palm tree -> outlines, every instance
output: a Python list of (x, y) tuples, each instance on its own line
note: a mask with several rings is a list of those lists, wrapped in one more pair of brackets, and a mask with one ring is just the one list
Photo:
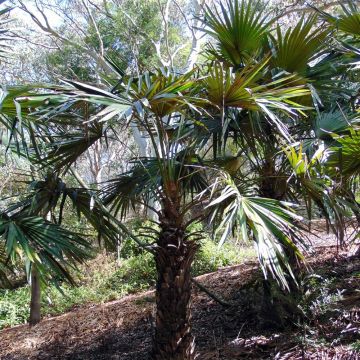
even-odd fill
[[(327, 132), (341, 131), (348, 126), (349, 122), (357, 121), (353, 111), (356, 99), (357, 80), (350, 71), (356, 57), (349, 55), (349, 51), (334, 45), (331, 36), (334, 32), (334, 25), (325, 23), (318, 27), (320, 20), (316, 13), (300, 20), (293, 28), (289, 27), (285, 32), (278, 26), (271, 30), (272, 22), (255, 10), (260, 6), (260, 1), (248, 9), (243, 1), (229, 1), (226, 6), (220, 6), (219, 10), (207, 8), (206, 21), (209, 34), (216, 39), (218, 45), (209, 47), (210, 56), (235, 68), (241, 68), (250, 61), (261, 61), (269, 51), (272, 55), (269, 65), (272, 76), (285, 72), (293, 75), (294, 86), (302, 84), (310, 90), (309, 96), (294, 99), (307, 108), (306, 114), (297, 117), (279, 116), (276, 122), (269, 122), (264, 115), (240, 111), (235, 114), (226, 122), (227, 130), (221, 129), (226, 135), (234, 138), (242, 159), (243, 168), (250, 169), (245, 173), (257, 182), (259, 195), (280, 200), (286, 200), (305, 203), (310, 220), (313, 215), (313, 202), (329, 221), (334, 217), (341, 222), (342, 213), (346, 212), (343, 206), (344, 201), (349, 199), (349, 191), (332, 191), (331, 200), (326, 189), (338, 187), (335, 180), (328, 177), (321, 177), (322, 170), (307, 172), (306, 181), (295, 168), (296, 162), (290, 161), (288, 152), (282, 150), (290, 144), (296, 144), (297, 151), (304, 151), (304, 156), (310, 159), (324, 146), (330, 146)], [(345, 14), (337, 22), (332, 18), (332, 23), (345, 25), (346, 19), (356, 27), (358, 14), (355, 6), (351, 6), (352, 13), (344, 7)], [(352, 210), (356, 212), (357, 206), (352, 200)], [(246, 40), (251, 38), (257, 39), (249, 44)]]
[[(189, 233), (188, 228), (191, 223), (209, 217), (214, 224), (218, 223), (224, 239), (237, 225), (245, 238), (251, 232), (257, 245), (261, 265), (275, 275), (285, 288), (291, 271), (288, 266), (284, 249), (288, 248), (299, 259), (301, 255), (294, 242), (300, 239), (295, 222), (297, 218), (289, 207), (276, 200), (259, 198), (254, 192), (254, 186), (247, 186), (246, 182), (232, 177), (229, 161), (221, 161), (217, 155), (219, 147), (213, 140), (219, 126), (225, 126), (229, 109), (238, 109), (264, 113), (271, 122), (278, 124), (277, 112), (294, 114), (304, 108), (291, 99), (309, 94), (302, 85), (293, 85), (293, 75), (264, 81), (269, 58), (262, 62), (245, 66), (239, 73), (232, 73), (220, 63), (211, 68), (199, 68), (183, 75), (176, 74), (169, 70), (159, 70), (155, 73), (147, 73), (137, 78), (129, 78), (119, 72), (119, 77), (113, 79), (113, 87), (109, 92), (87, 84), (75, 82), (68, 82), (71, 87), (40, 96), (18, 97), (17, 101), (25, 108), (37, 104), (38, 108), (43, 100), (61, 103), (66, 98), (66, 105), (58, 106), (59, 114), (64, 114), (64, 107), (69, 112), (76, 112), (85, 101), (93, 105), (93, 115), (89, 118), (90, 124), (108, 124), (108, 128), (128, 126), (134, 122), (151, 141), (153, 156), (133, 159), (131, 169), (110, 180), (103, 186), (101, 200), (115, 215), (120, 214), (124, 219), (129, 209), (140, 204), (149, 208), (154, 199), (160, 204), (160, 210), (152, 208), (158, 215), (158, 229), (149, 235), (150, 242), (145, 247), (154, 254), (158, 275), (156, 290), (156, 328), (152, 355), (154, 359), (194, 359), (194, 341), (191, 331), (191, 265), (199, 245), (200, 233)], [(85, 148), (77, 146), (88, 135), (74, 124), (73, 131), (53, 137), (41, 159), (42, 164), (50, 164), (57, 169), (68, 169)], [(56, 123), (56, 117), (51, 109), (48, 122)], [(196, 213), (195, 209), (201, 209), (201, 214)], [(48, 105), (43, 103), (44, 112)]]
[(112, 223), (112, 218), (96, 198), (95, 194), (88, 190), (83, 188), (68, 187), (59, 176), (59, 170), (52, 168), (49, 163), (44, 170), (44, 164), (40, 165), (41, 157), (40, 148), (44, 149), (50, 143), (54, 134), (49, 123), (45, 130), (45, 124), (31, 115), (31, 109), (27, 108), (20, 109), (16, 101), (16, 97), (33, 95), (29, 87), (25, 86), (4, 88), (1, 104), (0, 122), (7, 132), (3, 134), (3, 144), (17, 156), (22, 157), (30, 169), (30, 173), (24, 173), (23, 177), (32, 179), (27, 182), (27, 190), (6, 199), (7, 206), (0, 212), (0, 246), (2, 253), (0, 266), (2, 278), (6, 280), (7, 270), (20, 259), (24, 263), (27, 276), (31, 285), (31, 295), (29, 324), (34, 325), (40, 321), (41, 316), (40, 305), (42, 284), (53, 282), (58, 285), (60, 281), (66, 281), (72, 285), (75, 285), (71, 272), (77, 269), (77, 264), (82, 263), (92, 256), (89, 241), (75, 232), (62, 225), (63, 214), (65, 206), (72, 206), (78, 215), (83, 215), (92, 226), (109, 244), (113, 244), (115, 233), (117, 229)]
[(43, 181), (33, 181), (30, 185), (31, 190), (24, 198), (8, 206), (0, 215), (0, 235), (1, 247), (5, 249), (2, 261), (3, 266), (17, 263), (19, 259), (24, 263), (27, 276), (31, 285), (31, 292), (30, 315), (29, 321), (30, 325), (35, 325), (40, 321), (41, 315), (40, 311), (41, 289), (41, 283), (53, 282), (57, 283), (60, 280), (65, 280), (74, 285), (69, 269), (76, 269), (76, 263), (85, 261), (90, 255), (88, 242), (82, 238), (78, 234), (49, 221), (47, 214), (54, 208), (56, 192), (55, 186), (61, 184), (48, 184), (52, 181), (48, 177)]
[[(35, 119), (41, 118), (40, 127), (34, 127), (35, 122), (31, 119), (25, 124), (30, 139), (42, 139), (42, 147), (33, 142), (32, 151), (37, 154), (38, 163), (45, 168), (50, 165), (59, 176), (71, 170), (72, 165), (93, 143), (111, 137), (116, 142), (116, 133), (135, 126), (148, 138), (152, 149), (150, 157), (134, 157), (127, 171), (119, 174), (105, 183), (95, 197), (99, 208), (110, 211), (109, 220), (100, 231), (106, 231), (115, 226), (118, 232), (128, 231), (122, 222), (130, 210), (142, 206), (148, 207), (158, 215), (157, 228), (150, 231), (148, 244), (139, 244), (154, 254), (158, 275), (156, 290), (156, 325), (152, 359), (194, 359), (194, 339), (191, 332), (191, 267), (202, 234), (188, 232), (191, 222), (208, 219), (221, 235), (221, 243), (237, 228), (244, 238), (251, 237), (255, 242), (261, 265), (265, 273), (271, 272), (283, 287), (287, 287), (292, 274), (288, 258), (302, 259), (296, 244), (300, 243), (299, 224), (300, 219), (283, 199), (294, 199), (300, 192), (301, 184), (309, 184), (303, 197), (310, 195), (316, 200), (323, 188), (311, 186), (315, 171), (306, 166), (304, 172), (298, 171), (296, 181), (290, 180), (291, 189), (287, 188), (287, 180), (298, 166), (290, 166), (296, 155), (301, 160), (302, 151), (292, 151), (289, 146), (305, 134), (312, 133), (313, 120), (320, 114), (311, 107), (320, 94), (331, 92), (326, 103), (331, 103), (343, 90), (338, 80), (338, 91), (328, 85), (339, 74), (323, 64), (323, 44), (329, 29), (311, 31), (317, 18), (302, 19), (295, 28), (283, 34), (280, 29), (271, 34), (272, 22), (259, 15), (259, 3), (233, 1), (217, 10), (208, 8), (205, 20), (208, 33), (215, 38), (216, 44), (208, 47), (209, 62), (184, 74), (179, 74), (171, 69), (162, 69), (133, 78), (128, 76), (111, 61), (115, 76), (108, 78), (109, 90), (82, 83), (68, 81), (66, 87), (50, 87), (46, 93), (16, 96), (22, 109), (36, 109)], [(90, 199), (82, 208), (94, 220), (92, 224), (98, 227)], [(228, 156), (225, 151), (230, 143), (238, 150), (235, 156)], [(294, 53), (300, 49), (305, 61), (297, 62)], [(159, 209), (153, 207), (154, 201), (159, 204)], [(317, 203), (324, 204), (321, 195)], [(334, 56), (328, 51), (327, 60)], [(274, 187), (269, 179), (276, 179)], [(87, 103), (86, 115), (82, 110)]]

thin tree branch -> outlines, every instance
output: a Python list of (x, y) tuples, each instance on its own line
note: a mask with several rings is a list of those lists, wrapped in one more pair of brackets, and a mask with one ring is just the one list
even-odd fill
[[(287, 10), (284, 11), (273, 19), (275, 21), (277, 21), (284, 17), (289, 15), (293, 13), (304, 13), (317, 11), (310, 7), (305, 7), (303, 8), (294, 8)], [(322, 6), (318, 7), (318, 9), (323, 11), (328, 9), (334, 6), (344, 4), (344, 1), (342, 0), (338, 1), (334, 1)], [(354, 0), (354, 2), (359, 3), (360, 3), (360, 0)]]
[(158, 0), (158, 2), (160, 10), (163, 20), (163, 30), (162, 30), (160, 35), (159, 42), (158, 41), (159, 45), (164, 37), (165, 41), (165, 44), (168, 57), (170, 64), (171, 67), (173, 67), (173, 59), (171, 55), (169, 44), (169, 28), (168, 30), (169, 24), (169, 9), (171, 0), (167, 0), (165, 8), (165, 10), (161, 4), (160, 0)]
[(20, 9), (29, 15), (37, 26), (46, 33), (61, 41), (63, 43), (72, 46), (80, 48), (82, 50), (93, 59), (95, 60), (99, 67), (108, 74), (111, 74), (113, 71), (111, 67), (105, 60), (103, 56), (98, 54), (95, 50), (87, 47), (81, 44), (71, 40), (53, 29), (50, 25), (45, 13), (40, 9), (39, 11), (44, 19), (45, 24), (26, 6), (22, 0), (19, 0), (20, 5)]
[(102, 38), (97, 24), (94, 18), (90, 9), (84, 0), (81, 0), (81, 1), (85, 8), (95, 29), (99, 42), (100, 46), (100, 51), (102, 58), (104, 55), (104, 46)]

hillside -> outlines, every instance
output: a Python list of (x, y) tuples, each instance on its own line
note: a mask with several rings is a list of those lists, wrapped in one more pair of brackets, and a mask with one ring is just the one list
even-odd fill
[[(307, 318), (290, 319), (284, 325), (264, 323), (259, 312), (261, 305), (261, 276), (254, 261), (235, 266), (221, 269), (216, 272), (198, 277), (197, 280), (232, 304), (228, 308), (218, 304), (197, 288), (193, 292), (193, 324), (200, 360), (219, 359), (227, 360), (242, 359), (360, 359), (359, 346), (360, 324), (360, 259), (346, 256), (345, 253), (338, 252), (335, 246), (317, 248), (316, 254), (308, 258), (311, 276), (303, 277), (322, 280), (303, 287), (302, 304)], [(154, 294), (152, 290), (139, 294), (131, 295), (119, 300), (100, 305), (83, 306), (61, 316), (46, 319), (32, 329), (25, 325), (0, 331), (0, 360), (48, 359), (99, 359), (146, 360), (150, 349), (153, 326), (152, 322), (154, 311)], [(274, 296), (274, 305), (279, 306), (281, 297)]]

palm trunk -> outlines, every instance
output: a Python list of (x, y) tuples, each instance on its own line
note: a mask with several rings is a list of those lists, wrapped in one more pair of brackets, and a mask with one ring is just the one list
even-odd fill
[(155, 257), (158, 276), (156, 291), (156, 303), (157, 307), (156, 318), (156, 325), (152, 360), (190, 360), (194, 359), (194, 339), (191, 333), (191, 278), (190, 269), (197, 247), (192, 241), (186, 240), (184, 228), (177, 225), (176, 219), (162, 219), (162, 230), (158, 240), (158, 249)]
[(33, 263), (31, 273), (31, 292), (30, 313), (29, 323), (31, 326), (35, 325), (40, 322), (41, 316), (41, 303), (40, 305), (41, 296), (40, 281), (38, 271), (35, 265)]

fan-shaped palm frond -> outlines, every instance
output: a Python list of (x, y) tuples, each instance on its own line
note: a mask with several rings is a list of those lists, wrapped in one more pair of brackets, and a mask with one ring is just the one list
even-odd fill
[(360, 36), (360, 12), (358, 7), (355, 1), (349, 0), (340, 5), (344, 13), (338, 16), (334, 16), (324, 12), (317, 9), (332, 26), (337, 29), (347, 34), (353, 35)]
[[(142, 204), (150, 207), (151, 200), (162, 201), (167, 184), (161, 174), (156, 158), (145, 158), (134, 161), (134, 165), (131, 170), (106, 182), (105, 186), (101, 190), (103, 194), (102, 200), (105, 205), (110, 205), (110, 210), (117, 214), (119, 213), (123, 219), (131, 208), (135, 210), (137, 205)], [(189, 154), (186, 150), (176, 154), (176, 159), (169, 159), (166, 164), (172, 174), (172, 181), (178, 188), (181, 195), (185, 197), (190, 195), (193, 198), (198, 193), (204, 190), (208, 185), (203, 173), (204, 173), (205, 166), (197, 156)]]
[(336, 234), (343, 230), (338, 228), (338, 224), (343, 223), (343, 217), (350, 217), (352, 211), (356, 212), (358, 207), (351, 197), (352, 197), (346, 186), (340, 186), (338, 181), (324, 164), (328, 161), (328, 152), (324, 147), (320, 147), (310, 159), (303, 151), (302, 143), (297, 151), (294, 146), (288, 146), (284, 151), (291, 165), (292, 173), (289, 179), (290, 186), (296, 186), (297, 202), (301, 198), (305, 203), (309, 220), (312, 219), (312, 202), (316, 205)]
[[(223, 138), (231, 122), (231, 109), (234, 108), (251, 112), (260, 112), (266, 120), (274, 125), (277, 130), (284, 138), (289, 139), (290, 136), (286, 126), (279, 116), (280, 113), (284, 113), (288, 116), (295, 116), (302, 113), (307, 107), (300, 105), (293, 100), (309, 96), (310, 92), (305, 86), (296, 84), (297, 79), (294, 75), (279, 77), (267, 82), (263, 80), (263, 73), (270, 59), (269, 58), (260, 63), (246, 66), (240, 71), (233, 74), (230, 69), (223, 67), (220, 63), (216, 63), (210, 70), (209, 74), (203, 81), (205, 90), (210, 101), (223, 111), (221, 122), (221, 131)], [(226, 110), (226, 122), (224, 118)], [(240, 117), (236, 115), (235, 118)]]
[(253, 1), (237, 0), (233, 1), (227, 0), (225, 6), (220, 2), (220, 12), (215, 6), (213, 10), (208, 6), (206, 6), (205, 17), (204, 21), (206, 26), (204, 31), (217, 40), (218, 44), (218, 51), (221, 55), (220, 56), (231, 64), (236, 68), (252, 59), (256, 53), (260, 50), (263, 41), (269, 29), (269, 23), (266, 16), (259, 10), (260, 1)]
[[(110, 248), (114, 248), (118, 239), (119, 231), (118, 229), (120, 224), (109, 212), (100, 200), (96, 194), (86, 189), (80, 189), (68, 188), (66, 191), (65, 196), (70, 199), (74, 209), (79, 216), (83, 215), (96, 231), (97, 231), (99, 239), (103, 238), (106, 242), (106, 245)], [(122, 231), (124, 231), (125, 227), (121, 226)], [(131, 235), (129, 231), (124, 232)]]
[[(0, 217), (0, 237), (4, 240), (6, 253), (13, 263), (18, 257), (22, 257), (29, 266), (32, 262), (36, 265), (44, 280), (50, 280), (59, 276), (66, 279), (72, 283), (72, 277), (66, 269), (67, 266), (74, 268), (76, 262), (81, 262), (90, 257), (89, 247), (89, 243), (77, 234), (45, 220), (41, 217), (24, 215), (19, 214), (13, 215), (9, 215), (2, 213)], [(27, 267), (27, 273), (29, 277), (30, 267)]]
[(106, 245), (110, 248), (114, 248), (118, 235), (118, 228), (115, 224), (116, 220), (106, 209), (98, 197), (97, 192), (82, 188), (69, 187), (58, 176), (56, 172), (48, 172), (43, 180), (35, 180), (29, 181), (29, 191), (23, 195), (21, 199), (8, 207), (7, 212), (15, 216), (39, 216), (50, 213), (54, 223), (62, 224), (63, 214), (66, 202), (69, 201), (78, 217), (84, 216), (86, 219), (98, 233), (99, 237), (106, 241)]
[(273, 55), (273, 57), (271, 61), (273, 65), (289, 72), (295, 72), (303, 74), (309, 65), (309, 64), (319, 53), (325, 45), (325, 40), (329, 32), (325, 27), (318, 27), (314, 29), (317, 21), (317, 16), (310, 16), (307, 20), (303, 16), (294, 28), (288, 28), (284, 34), (283, 34), (279, 25), (277, 26), (276, 33), (276, 38), (270, 34), (270, 44)]
[(43, 145), (44, 156), (39, 157), (38, 162), (44, 166), (51, 166), (57, 171), (66, 172), (79, 158), (82, 155), (95, 143), (103, 138), (106, 138), (106, 129), (101, 123), (94, 122), (71, 130), (64, 129), (60, 129), (54, 134), (48, 137), (50, 141)]
[(152, 74), (148, 72), (136, 78), (128, 77), (124, 77), (123, 79), (126, 96), (130, 98), (132, 103), (134, 104), (134, 108), (141, 117), (146, 109), (150, 111), (157, 116), (161, 118), (175, 112), (182, 112), (182, 109), (188, 109), (189, 105), (193, 109), (206, 103), (205, 100), (193, 95), (197, 93), (197, 81), (194, 75), (194, 70), (181, 75), (175, 73), (165, 69), (161, 69)]
[(344, 113), (341, 109), (333, 109), (332, 111), (326, 112), (322, 112), (318, 113), (314, 123), (314, 128), (315, 134), (318, 139), (325, 140), (332, 140), (333, 138), (332, 134), (336, 133), (336, 134), (340, 135), (349, 130), (349, 126), (354, 126), (359, 124), (360, 120), (358, 114), (354, 113), (348, 114)]
[(144, 159), (135, 164), (131, 170), (120, 175), (108, 181), (102, 189), (103, 197), (102, 201), (106, 206), (110, 205), (110, 210), (116, 214), (120, 213), (121, 218), (125, 218), (126, 215), (131, 208), (135, 210), (136, 205), (143, 203), (148, 204), (151, 197), (157, 194), (160, 190), (162, 183), (160, 172), (156, 160)]
[(252, 110), (261, 110), (265, 108), (270, 108), (282, 109), (290, 113), (296, 110), (303, 110), (302, 106), (297, 104), (289, 99), (309, 95), (309, 90), (302, 85), (294, 85), (297, 79), (293, 76), (280, 77), (264, 84), (259, 84), (259, 77), (270, 60), (269, 58), (260, 63), (246, 66), (240, 71), (234, 74), (228, 69), (224, 69), (220, 63), (216, 63), (210, 70), (210, 74), (203, 80), (209, 99), (215, 104), (220, 107), (226, 106)]

